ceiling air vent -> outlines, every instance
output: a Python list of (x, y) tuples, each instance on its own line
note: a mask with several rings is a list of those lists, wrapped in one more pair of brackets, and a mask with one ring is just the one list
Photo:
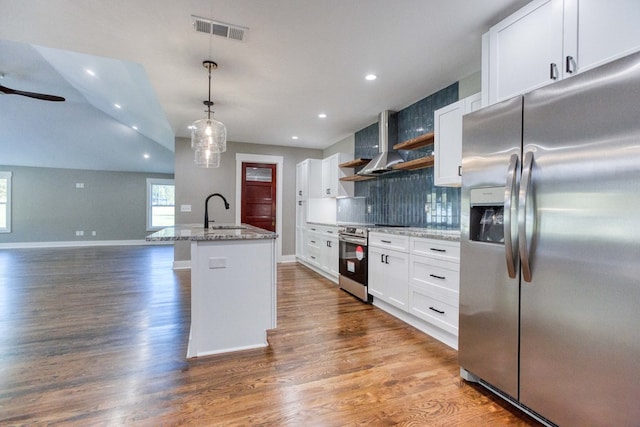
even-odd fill
[(193, 27), (195, 31), (231, 39), (242, 41), (248, 28), (231, 24), (195, 16), (192, 16), (193, 20)]

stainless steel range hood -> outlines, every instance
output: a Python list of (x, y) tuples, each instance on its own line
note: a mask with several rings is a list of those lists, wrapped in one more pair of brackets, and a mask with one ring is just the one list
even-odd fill
[(358, 175), (377, 175), (394, 171), (392, 168), (393, 165), (404, 162), (404, 159), (395, 151), (390, 150), (397, 142), (397, 122), (396, 113), (392, 111), (386, 110), (379, 114), (378, 124), (379, 132), (379, 139), (378, 144), (379, 154), (374, 157), (362, 170), (358, 172)]

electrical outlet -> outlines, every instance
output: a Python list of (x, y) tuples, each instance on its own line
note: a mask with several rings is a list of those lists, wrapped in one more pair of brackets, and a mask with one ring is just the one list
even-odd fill
[(84, 188), (84, 183), (76, 183), (76, 188)]
[(76, 230), (76, 236), (84, 236), (84, 231), (80, 230)]
[(425, 204), (424, 209), (427, 214), (430, 212), (430, 204), (426, 203)]
[(372, 206), (373, 205), (369, 204), (367, 206), (367, 213), (369, 213), (369, 215), (372, 211)]
[(97, 234), (95, 230), (93, 231), (92, 232), (92, 236), (96, 236), (96, 234)]
[(191, 212), (191, 205), (189, 204), (184, 204), (180, 206), (180, 211), (183, 212)]

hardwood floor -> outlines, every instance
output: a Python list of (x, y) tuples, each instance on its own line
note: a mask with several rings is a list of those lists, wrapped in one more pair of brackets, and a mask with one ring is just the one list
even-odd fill
[[(269, 333), (270, 347), (186, 361), (185, 356), (189, 329), (190, 271), (172, 271), (173, 250), (171, 246), (112, 247), (4, 250), (0, 254), (0, 425), (56, 425), (339, 426), (538, 426), (537, 422), (476, 385), (467, 384), (458, 377), (457, 352), (379, 310), (356, 300), (322, 277), (296, 264), (283, 264), (278, 266), (278, 328)], [(210, 326), (233, 328), (233, 324)]]

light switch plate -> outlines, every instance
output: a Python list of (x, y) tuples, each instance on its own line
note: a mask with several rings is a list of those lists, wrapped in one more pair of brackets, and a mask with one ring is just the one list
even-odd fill
[(184, 204), (180, 206), (180, 211), (183, 212), (191, 212), (191, 205), (187, 204)]

